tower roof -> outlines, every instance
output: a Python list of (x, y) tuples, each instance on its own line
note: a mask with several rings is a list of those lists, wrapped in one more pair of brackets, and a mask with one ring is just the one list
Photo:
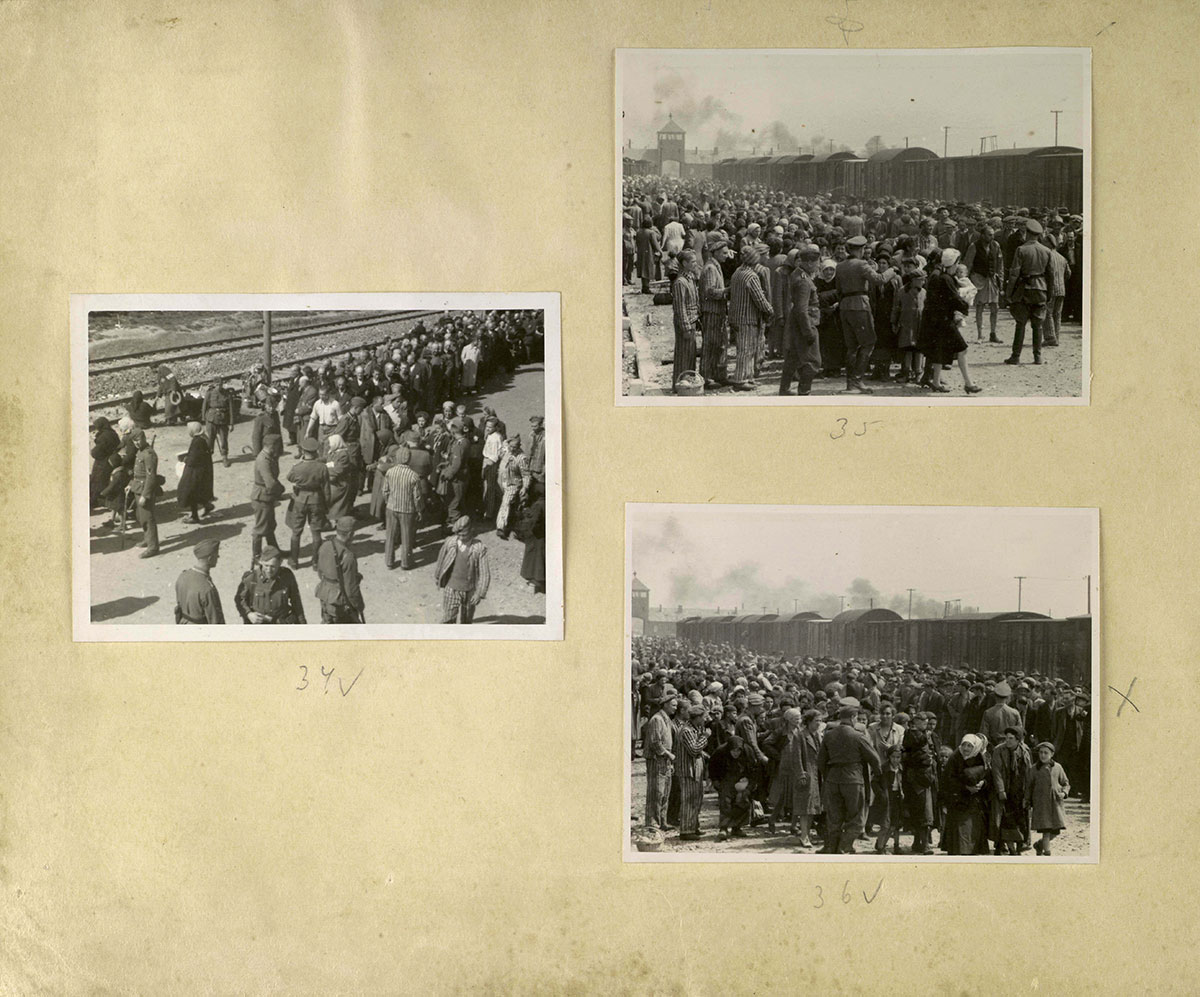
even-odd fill
[(685, 134), (685, 129), (673, 121), (673, 117), (669, 116), (668, 121), (658, 130), (658, 134), (671, 133)]
[(631, 589), (636, 592), (649, 592), (649, 588), (634, 574)]

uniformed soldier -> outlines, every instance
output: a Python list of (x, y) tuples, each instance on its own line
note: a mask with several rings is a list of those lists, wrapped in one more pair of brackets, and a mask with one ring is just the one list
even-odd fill
[(307, 623), (295, 575), (291, 570), (282, 566), (282, 553), (274, 545), (263, 547), (256, 565), (243, 575), (235, 597), (235, 606), (246, 624), (303, 624)]
[(315, 594), (321, 600), (322, 623), (365, 623), (364, 604), (360, 588), (361, 576), (358, 571), (356, 557), (350, 545), (356, 525), (355, 517), (346, 515), (337, 519), (335, 538), (329, 543), (323, 544), (318, 552), (316, 565), (320, 579)]
[(284, 487), (279, 480), (279, 458), (283, 449), (282, 436), (277, 434), (268, 434), (263, 439), (262, 447), (256, 455), (254, 469), (254, 478), (251, 495), (251, 503), (254, 519), (252, 527), (252, 567), (258, 560), (265, 541), (270, 547), (278, 547), (275, 535), (276, 521), (275, 506), (284, 493)]
[(195, 564), (182, 572), (176, 582), (175, 623), (196, 625), (225, 623), (220, 597), (210, 577), (211, 568), (219, 561), (219, 540), (207, 539), (197, 543), (194, 548)]
[(835, 284), (838, 297), (838, 308), (846, 351), (847, 393), (872, 394), (872, 390), (863, 386), (861, 379), (867, 369), (876, 339), (869, 295), (871, 286), (881, 284), (895, 275), (890, 268), (881, 276), (862, 257), (867, 240), (860, 235), (847, 240), (846, 247), (849, 257), (838, 264), (835, 273)]
[(317, 459), (318, 442), (310, 437), (301, 441), (302, 460), (291, 468), (287, 477), (293, 486), (293, 497), (289, 505), (286, 521), (292, 532), (289, 565), (294, 571), (299, 569), (299, 556), (302, 534), (305, 524), (309, 525), (312, 537), (313, 561), (315, 566), (322, 539), (321, 532), (329, 528), (327, 517), (329, 478), (327, 465)]
[(269, 436), (274, 435), (282, 438), (282, 425), (278, 410), (279, 404), (279, 391), (272, 387), (266, 389), (262, 402), (262, 411), (256, 416), (251, 428), (251, 453), (255, 458), (262, 451), (265, 439)]
[(449, 525), (459, 518), (464, 511), (466, 491), (469, 478), (468, 445), (465, 426), (459, 423), (454, 430), (454, 435), (445, 464), (441, 470), (440, 477), (449, 495), (449, 505), (447, 511)]
[(880, 759), (863, 734), (856, 730), (854, 724), (861, 707), (858, 700), (848, 696), (840, 701), (839, 724), (827, 730), (818, 753), (817, 765), (827, 796), (827, 829), (823, 853), (854, 853), (854, 841), (864, 830), (865, 783), (862, 767), (868, 765), (874, 777), (881, 777), (882, 771)]
[(205, 424), (207, 439), (215, 457), (216, 450), (214, 441), (219, 440), (225, 467), (230, 467), (228, 436), (234, 420), (233, 407), (233, 396), (224, 386), (224, 378), (217, 376), (206, 393), (202, 407), (202, 420)]
[(156, 500), (161, 490), (161, 483), (158, 473), (158, 457), (143, 430), (138, 430), (132, 437), (136, 450), (130, 486), (130, 492), (137, 497), (136, 506), (136, 517), (143, 530), (143, 537), (137, 546), (146, 548), (139, 557), (148, 558), (155, 556), (159, 551), (159, 543), (156, 514)]

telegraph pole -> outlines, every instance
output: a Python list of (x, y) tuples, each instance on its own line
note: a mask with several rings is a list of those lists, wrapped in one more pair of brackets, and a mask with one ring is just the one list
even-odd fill
[(270, 379), (272, 368), (272, 315), (270, 311), (265, 311), (262, 313), (263, 329), (263, 362), (268, 379)]
[(943, 126), (944, 136), (944, 151), (943, 158), (947, 158), (948, 152), (948, 132), (951, 126)]
[(798, 612), (798, 599), (793, 599), (794, 605), (794, 612)]
[(1022, 593), (1023, 581), (1026, 576), (1014, 576), (1018, 582), (1018, 604), (1017, 611), (1020, 612), (1022, 604)]
[(914, 589), (909, 587), (908, 591), (909, 597), (908, 615), (908, 619), (912, 620), (912, 605)]
[(1054, 145), (1058, 146), (1058, 131), (1059, 115), (1063, 112), (1060, 110), (1052, 110), (1051, 112), (1055, 117), (1055, 138)]
[(845, 608), (845, 596), (840, 596), (840, 608), (839, 612), (844, 612)]

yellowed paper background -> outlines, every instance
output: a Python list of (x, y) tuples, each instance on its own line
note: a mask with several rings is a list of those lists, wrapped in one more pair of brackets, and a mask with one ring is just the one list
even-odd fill
[[(0, 661), (0, 992), (19, 994), (288, 994), (478, 992), (731, 994), (757, 992), (1107, 993), (1196, 991), (1196, 796), (1190, 739), (1197, 690), (1194, 311), (1200, 13), (1192, 2), (852, 3), (856, 47), (1087, 45), (1094, 48), (1093, 385), (1088, 409), (886, 409), (866, 436), (830, 440), (838, 410), (620, 410), (613, 402), (613, 49), (618, 46), (841, 46), (845, 2), (344, 3), (44, 3), (0, 4), (0, 275), (4, 378), (0, 390)], [(396, 291), (562, 291), (567, 640), (563, 644), (75, 645), (70, 642), (68, 303), (69, 292)], [(1094, 708), (1102, 716), (1102, 860), (1098, 867), (632, 866), (621, 863), (623, 505), (625, 501), (1098, 506), (1101, 510), (1102, 686), (1133, 687), (1137, 713), (1110, 691)], [(349, 696), (300, 685), (299, 660), (362, 676)]]

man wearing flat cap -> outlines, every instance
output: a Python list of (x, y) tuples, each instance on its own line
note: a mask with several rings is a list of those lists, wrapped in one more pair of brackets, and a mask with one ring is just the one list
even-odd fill
[(243, 575), (235, 596), (235, 606), (245, 624), (306, 624), (306, 619), (297, 582), (291, 570), (282, 565), (282, 554), (273, 544), (263, 547), (255, 565)]
[(1026, 322), (1032, 327), (1034, 364), (1041, 364), (1042, 325), (1050, 292), (1050, 275), (1051, 251), (1039, 241), (1044, 229), (1035, 219), (1026, 219), (1025, 224), (1025, 239), (1014, 255), (1008, 281), (1007, 294), (1010, 310), (1016, 323), (1011, 354), (1003, 363), (1018, 365), (1023, 346)]
[(865, 800), (864, 764), (869, 768), (873, 779), (882, 777), (881, 759), (865, 738), (854, 726), (859, 710), (859, 702), (852, 698), (844, 698), (839, 702), (838, 725), (828, 728), (822, 741), (817, 760), (818, 769), (827, 793), (827, 830), (823, 853), (853, 853), (855, 841), (864, 830), (863, 815)]
[(435, 575), (438, 587), (443, 591), (442, 624), (472, 624), (477, 605), (486, 597), (490, 584), (490, 568), (487, 547), (473, 535), (470, 518), (464, 515), (457, 518), (453, 524), (453, 535), (444, 540), (435, 567)]
[(182, 571), (175, 584), (176, 604), (174, 615), (176, 624), (184, 625), (224, 624), (225, 620), (219, 594), (210, 577), (211, 568), (217, 563), (219, 556), (219, 542), (214, 539), (205, 539), (197, 543), (193, 549), (195, 563)]
[(1020, 712), (1008, 704), (1012, 694), (1011, 688), (1007, 682), (1001, 681), (993, 687), (992, 692), (996, 703), (984, 712), (979, 730), (987, 739), (989, 746), (995, 746), (1003, 741), (1005, 729), (1009, 727), (1022, 727)]
[(365, 623), (364, 611), (365, 607), (360, 587), (361, 577), (357, 567), (357, 559), (351, 547), (356, 521), (352, 515), (339, 517), (335, 524), (335, 536), (332, 541), (321, 545), (316, 558), (316, 567), (320, 579), (315, 594), (321, 603), (322, 623), (333, 624)]
[(709, 254), (699, 278), (700, 320), (702, 337), (701, 356), (701, 372), (707, 389), (727, 382), (726, 347), (728, 338), (727, 321), (729, 292), (726, 286), (721, 264), (732, 254), (723, 233), (716, 229), (706, 237), (706, 248)]
[(662, 828), (666, 826), (666, 810), (669, 799), (675, 759), (675, 729), (672, 719), (678, 707), (678, 694), (673, 688), (666, 686), (655, 702), (656, 708), (648, 720), (643, 733), (643, 750), (646, 761), (647, 781), (645, 823), (649, 828)]

